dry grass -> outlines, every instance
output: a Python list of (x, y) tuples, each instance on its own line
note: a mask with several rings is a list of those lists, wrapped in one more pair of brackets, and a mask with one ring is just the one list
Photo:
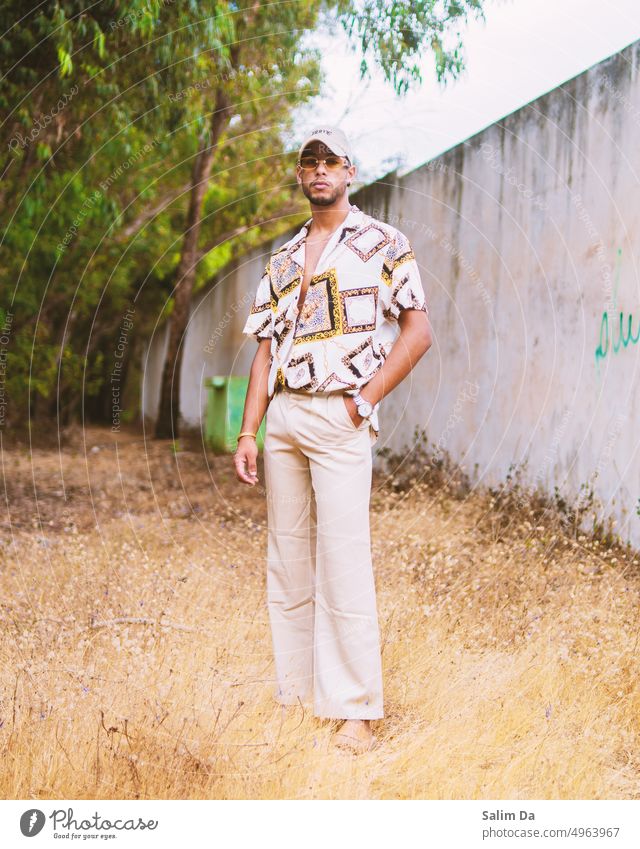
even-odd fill
[(175, 455), (169, 443), (144, 442), (140, 434), (119, 434), (117, 446), (107, 429), (70, 434), (62, 452), (5, 444), (1, 455), (7, 499), (1, 555), (0, 793), (3, 798), (429, 798), (433, 799), (640, 798), (640, 685), (637, 673), (639, 572), (637, 555), (608, 538), (588, 537), (542, 503), (505, 492), (473, 491), (442, 467), (427, 475), (416, 456), (390, 479), (377, 477), (372, 500), (373, 549), (383, 647), (386, 718), (373, 724), (380, 748), (356, 758), (327, 746), (333, 723), (313, 717), (308, 707), (281, 709), (271, 700), (273, 666), (264, 588), (265, 493), (236, 484), (230, 458), (205, 455), (197, 444)]

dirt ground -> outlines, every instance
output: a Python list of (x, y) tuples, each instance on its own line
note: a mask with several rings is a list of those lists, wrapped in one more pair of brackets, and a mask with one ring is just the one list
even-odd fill
[(332, 723), (315, 718), (307, 705), (283, 711), (272, 701), (273, 663), (265, 596), (266, 506), (261, 457), (258, 486), (251, 488), (236, 481), (231, 455), (214, 456), (193, 436), (174, 445), (136, 432), (87, 427), (71, 430), (35, 448), (2, 439), (4, 503), (0, 542), (0, 752), (5, 765), (0, 782), (3, 798), (640, 798), (640, 690), (638, 667), (640, 577), (638, 553), (607, 539), (572, 529), (547, 507), (434, 477), (414, 458), (413, 467), (374, 476), (371, 506), (372, 549), (378, 601), (385, 688), (385, 718), (373, 723), (378, 748), (358, 758), (335, 753), (328, 744)]

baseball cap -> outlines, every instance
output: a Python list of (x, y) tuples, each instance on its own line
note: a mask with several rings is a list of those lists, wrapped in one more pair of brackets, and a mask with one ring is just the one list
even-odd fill
[(323, 125), (312, 129), (304, 141), (299, 150), (298, 158), (300, 158), (306, 146), (315, 140), (323, 142), (332, 152), (338, 155), (347, 157), (352, 164), (353, 162), (353, 156), (351, 146), (345, 134), (339, 127), (330, 125)]

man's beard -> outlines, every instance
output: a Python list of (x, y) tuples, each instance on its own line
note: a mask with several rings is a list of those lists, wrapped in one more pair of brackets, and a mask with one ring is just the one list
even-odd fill
[(328, 206), (333, 204), (346, 192), (346, 185), (336, 186), (330, 194), (322, 194), (312, 198), (312, 192), (316, 191), (309, 185), (302, 183), (301, 186), (303, 193), (308, 200), (313, 204), (319, 206)]

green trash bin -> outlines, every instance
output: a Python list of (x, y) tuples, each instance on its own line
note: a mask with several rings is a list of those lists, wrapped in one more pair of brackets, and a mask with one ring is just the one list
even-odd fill
[[(237, 447), (237, 436), (241, 429), (244, 406), (249, 380), (249, 376), (215, 376), (205, 379), (204, 383), (208, 393), (205, 429), (205, 439), (207, 443), (216, 453), (234, 453)], [(264, 445), (265, 423), (263, 419), (257, 434), (257, 441), (258, 449), (262, 450)]]

